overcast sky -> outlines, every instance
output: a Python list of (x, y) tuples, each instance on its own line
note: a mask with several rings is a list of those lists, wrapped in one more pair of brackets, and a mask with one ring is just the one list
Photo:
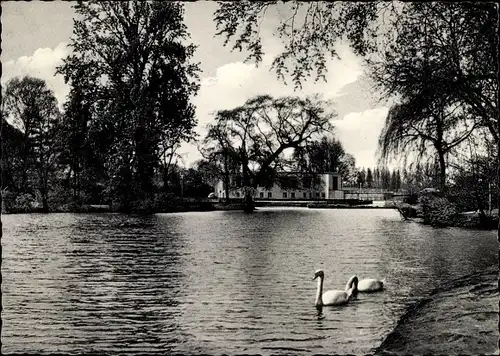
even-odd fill
[[(281, 42), (272, 35), (272, 30), (278, 18), (271, 13), (261, 31), (265, 54), (264, 63), (257, 68), (252, 64), (243, 63), (245, 53), (233, 52), (223, 46), (223, 38), (214, 38), (215, 28), (212, 15), (217, 6), (215, 2), (185, 2), (186, 15), (185, 20), (193, 43), (198, 46), (194, 60), (201, 63), (201, 88), (194, 100), (198, 124), (197, 132), (203, 136), (205, 125), (213, 120), (211, 113), (215, 110), (232, 108), (242, 104), (254, 95), (267, 93), (274, 96), (320, 94), (335, 100), (338, 117), (333, 123), (338, 137), (347, 151), (354, 156), (358, 167), (375, 167), (377, 140), (388, 108), (375, 105), (370, 94), (371, 90), (365, 78), (361, 59), (356, 57), (347, 44), (339, 43), (337, 47), (341, 60), (329, 60), (327, 82), (307, 83), (300, 92), (294, 92), (293, 86), (287, 86), (277, 79), (275, 72), (270, 71), (269, 65), (275, 55), (281, 52)], [(69, 2), (2, 2), (2, 58), (3, 68), (2, 83), (15, 76), (30, 75), (45, 79), (62, 105), (69, 90), (61, 76), (54, 76), (55, 68), (69, 52), (67, 46), (70, 42), (74, 12)], [(184, 145), (181, 149), (185, 164), (188, 166), (201, 157), (194, 146)]]

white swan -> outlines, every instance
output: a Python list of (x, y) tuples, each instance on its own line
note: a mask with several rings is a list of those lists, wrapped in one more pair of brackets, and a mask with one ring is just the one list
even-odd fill
[(357, 282), (354, 287), (354, 293), (361, 292), (367, 292), (365, 293), (382, 291), (384, 287), (385, 279), (381, 280), (379, 280), (371, 278), (366, 278), (368, 279), (362, 279), (358, 281)]
[(323, 293), (323, 288), (324, 274), (323, 270), (317, 270), (313, 279), (314, 280), (318, 278), (318, 285), (315, 306), (320, 307), (330, 305), (343, 305), (348, 303), (353, 292), (355, 287), (351, 286), (354, 284), (357, 285), (358, 276), (352, 276), (349, 280), (346, 285), (345, 290), (329, 290)]

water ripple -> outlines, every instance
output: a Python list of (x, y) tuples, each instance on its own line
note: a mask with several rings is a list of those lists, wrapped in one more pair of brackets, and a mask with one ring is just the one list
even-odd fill
[[(129, 216), (117, 214), (40, 214), (3, 216), (2, 309), (2, 353), (32, 353), (181, 354), (364, 354), (372, 352), (393, 329), (408, 307), (431, 295), (435, 288), (496, 263), (496, 239), (494, 233), (429, 228), (402, 222), (394, 211), (279, 209), (262, 209), (252, 215), (235, 212), (161, 214), (149, 217)], [(344, 308), (326, 307), (319, 313), (313, 306), (316, 284), (310, 279), (318, 267), (326, 272), (325, 288), (342, 288), (350, 276), (387, 278), (387, 290), (378, 294), (360, 296)], [(479, 293), (490, 293), (486, 285), (467, 289), (471, 300)]]

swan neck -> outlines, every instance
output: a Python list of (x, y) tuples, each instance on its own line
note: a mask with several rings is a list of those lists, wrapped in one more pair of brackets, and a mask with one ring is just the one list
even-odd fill
[(316, 299), (315, 304), (317, 306), (322, 306), (323, 304), (322, 298), (323, 284), (323, 277), (319, 276), (321, 277), (318, 277), (318, 283)]
[(348, 281), (345, 288), (346, 293), (349, 289), (353, 288), (353, 290), (357, 290), (358, 284), (358, 280), (357, 276), (352, 276)]

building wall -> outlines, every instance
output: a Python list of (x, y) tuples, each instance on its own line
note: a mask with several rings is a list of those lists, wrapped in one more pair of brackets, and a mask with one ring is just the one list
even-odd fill
[[(256, 200), (262, 199), (285, 200), (336, 199), (344, 199), (344, 193), (342, 190), (342, 180), (340, 174), (334, 173), (328, 173), (320, 175), (321, 182), (318, 186), (311, 189), (288, 189), (288, 190), (280, 188), (276, 183), (269, 189), (262, 187), (258, 187), (254, 196)], [(225, 198), (224, 182), (221, 179), (217, 184), (215, 190), (215, 194), (220, 198)], [(243, 198), (243, 193), (242, 189), (230, 189), (230, 198)]]

